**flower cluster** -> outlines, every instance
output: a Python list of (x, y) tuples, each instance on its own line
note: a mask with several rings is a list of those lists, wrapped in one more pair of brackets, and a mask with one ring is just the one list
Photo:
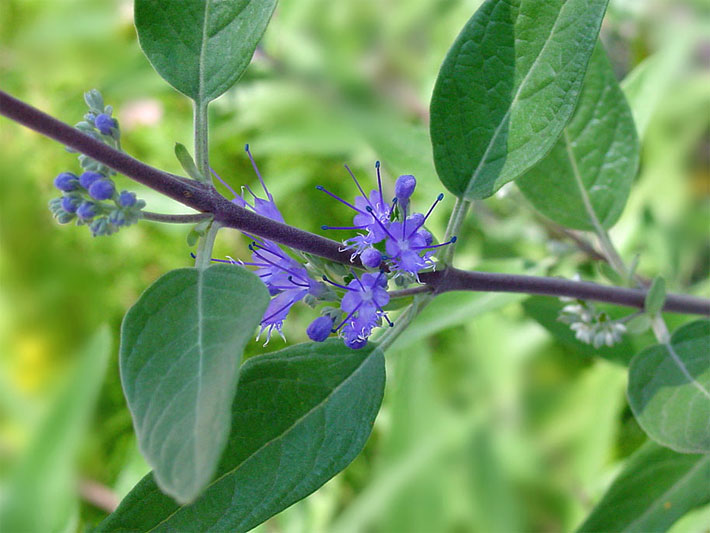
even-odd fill
[[(63, 193), (61, 197), (52, 199), (49, 203), (49, 208), (58, 222), (63, 224), (76, 220), (78, 225), (87, 225), (94, 236), (113, 234), (121, 228), (136, 223), (142, 216), (142, 209), (147, 204), (142, 200), (138, 200), (134, 193), (127, 191), (118, 192), (111, 177), (116, 173), (104, 165), (84, 155), (80, 155), (79, 159), (83, 172), (78, 176), (71, 172), (62, 172), (54, 180), (55, 187)], [(90, 110), (76, 127), (83, 132), (115, 148), (120, 149), (120, 133), (118, 121), (111, 117), (112, 111), (111, 106), (104, 106), (101, 94), (96, 89), (85, 93), (85, 100)]]
[[(627, 329), (623, 322), (611, 319), (607, 313), (598, 311), (592, 303), (581, 300), (575, 300), (563, 308), (557, 320), (570, 325), (570, 329), (575, 332), (575, 336), (579, 341), (592, 345), (597, 349), (605, 345), (610, 347), (619, 342)], [(563, 301), (572, 301), (564, 297)]]
[(456, 237), (445, 243), (433, 244), (433, 236), (424, 226), (436, 205), (443, 199), (443, 194), (439, 195), (426, 214), (410, 212), (410, 199), (416, 187), (416, 178), (411, 175), (402, 175), (395, 182), (395, 195), (391, 202), (386, 202), (383, 193), (379, 161), (375, 165), (377, 174), (378, 188), (366, 194), (355, 176), (347, 166), (345, 167), (360, 193), (355, 199), (354, 204), (346, 201), (321, 186), (317, 188), (355, 211), (352, 226), (321, 226), (325, 230), (353, 230), (360, 231), (357, 235), (344, 241), (344, 249), (353, 251), (351, 259), (359, 256), (362, 264), (367, 268), (385, 267), (395, 278), (404, 277), (406, 283), (414, 280), (418, 281), (418, 273), (435, 265), (432, 259), (435, 249), (456, 242)]
[[(326, 303), (319, 316), (307, 327), (307, 334), (313, 341), (322, 342), (335, 332), (347, 346), (355, 350), (364, 347), (374, 329), (385, 324), (393, 326), (385, 310), (391, 298), (387, 290), (389, 278), (399, 279), (399, 284), (415, 280), (419, 271), (433, 266), (432, 250), (449, 243), (434, 245), (432, 235), (423, 226), (436, 204), (442, 199), (441, 194), (427, 214), (409, 213), (409, 201), (416, 185), (415, 176), (400, 176), (395, 185), (395, 198), (390, 202), (384, 201), (379, 162), (377, 165), (378, 188), (366, 195), (356, 178), (346, 166), (361, 195), (355, 199), (354, 205), (341, 199), (323, 188), (318, 187), (355, 211), (354, 226), (336, 228), (324, 225), (324, 229), (352, 229), (361, 231), (358, 235), (345, 241), (345, 248), (353, 251), (352, 260), (359, 256), (362, 265), (373, 272), (358, 273), (354, 270), (313, 258), (304, 266), (277, 243), (249, 235), (251, 258), (249, 262), (234, 260), (214, 260), (256, 267), (255, 272), (266, 285), (272, 298), (262, 318), (259, 336), (265, 332), (268, 343), (274, 330), (282, 335), (283, 322), (296, 302), (303, 301), (313, 307)], [(264, 198), (245, 185), (239, 195), (213, 171), (215, 176), (234, 194), (233, 203), (283, 224), (283, 218), (257, 167), (247, 144), (245, 149), (263, 190)], [(335, 281), (336, 275), (343, 281)]]

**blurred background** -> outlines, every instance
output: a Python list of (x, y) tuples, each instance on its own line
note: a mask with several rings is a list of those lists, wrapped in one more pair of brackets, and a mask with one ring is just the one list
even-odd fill
[[(259, 527), (257, 531), (291, 533), (572, 531), (597, 501), (626, 459), (645, 439), (625, 403), (626, 361), (652, 339), (643, 335), (612, 349), (594, 350), (576, 342), (554, 321), (559, 302), (510, 294), (447, 294), (430, 306), (387, 355), (388, 382), (384, 404), (366, 449), (347, 469), (311, 496)], [(56, 173), (80, 169), (76, 160), (63, 146), (0, 118), (0, 475), (1, 513), (14, 514), (27, 531), (77, 531), (100, 521), (148, 470), (137, 450), (117, 368), (118, 333), (123, 314), (146, 287), (168, 270), (191, 265), (186, 228), (143, 222), (112, 237), (92, 238), (86, 227), (56, 225), (47, 207)], [(398, 174), (413, 173), (420, 182), (413, 202), (423, 211), (443, 189), (435, 175), (428, 138), (428, 102), (441, 61), (458, 32), (480, 3), (476, 0), (302, 0), (280, 4), (250, 68), (238, 85), (210, 106), (211, 164), (233, 188), (256, 181), (242, 146), (248, 142), (287, 222), (317, 233), (322, 224), (343, 225), (351, 214), (313, 188), (320, 183), (349, 199), (356, 193), (342, 165), (348, 162), (365, 185), (375, 185), (374, 161), (380, 159), (390, 187)], [(611, 235), (628, 261), (640, 253), (640, 274), (665, 276), (671, 290), (709, 296), (710, 239), (710, 11), (703, 0), (612, 0), (601, 34), (632, 106), (643, 145), (641, 168), (629, 204)], [(0, 88), (73, 125), (85, 113), (82, 92), (97, 87), (117, 111), (126, 152), (164, 170), (182, 172), (172, 152), (175, 141), (191, 146), (191, 105), (154, 72), (138, 47), (129, 0), (5, 0), (0, 3)], [(460, 236), (456, 264), (461, 267), (502, 272), (573, 276), (604, 282), (590, 258), (531, 208), (514, 186), (507, 186), (493, 198), (476, 204)], [(182, 213), (187, 209), (119, 177), (119, 185), (137, 191), (153, 212)], [(217, 256), (247, 257), (247, 240), (227, 229), (218, 236)], [(313, 312), (304, 306), (295, 309), (284, 330), (289, 342), (302, 342)], [(673, 527), (673, 533), (710, 531), (710, 507), (695, 511)], [(437, 210), (431, 226), (440, 237), (453, 202), (450, 194)], [(253, 341), (249, 356), (285, 346), (277, 337), (265, 348)], [(693, 317), (668, 315), (673, 329)]]

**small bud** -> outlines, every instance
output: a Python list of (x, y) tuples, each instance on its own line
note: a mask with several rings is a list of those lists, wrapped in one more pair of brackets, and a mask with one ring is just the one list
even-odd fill
[(101, 111), (104, 107), (103, 97), (100, 92), (96, 89), (92, 89), (84, 93), (84, 98), (86, 103), (90, 108), (92, 110)]
[(104, 178), (102, 174), (92, 171), (84, 171), (79, 178), (79, 182), (83, 188), (88, 190), (94, 182)]
[(115, 191), (115, 187), (112, 181), (108, 179), (100, 179), (91, 184), (89, 188), (89, 192), (90, 196), (96, 200), (105, 200), (109, 199), (114, 196)]
[(112, 128), (116, 128), (116, 121), (108, 115), (103, 112), (95, 117), (94, 122), (97, 129), (104, 135), (110, 135)]
[(89, 201), (85, 201), (77, 208), (76, 212), (77, 216), (84, 220), (89, 220), (93, 218), (96, 214), (96, 207), (94, 203)]
[(56, 219), (60, 224), (64, 224), (68, 223), (74, 219), (76, 215), (64, 211), (60, 211), (55, 214)]
[(413, 193), (416, 186), (416, 178), (412, 175), (402, 175), (396, 180), (395, 187), (395, 194), (397, 198), (400, 203), (406, 204), (408, 200)]
[(380, 251), (374, 248), (370, 247), (363, 251), (360, 257), (362, 264), (367, 268), (371, 268), (373, 269), (379, 267), (382, 261), (382, 255)]
[(60, 190), (65, 192), (69, 192), (75, 190), (79, 188), (79, 181), (76, 175), (70, 172), (62, 172), (55, 178), (54, 183), (55, 187)]
[(320, 316), (311, 322), (306, 331), (307, 334), (310, 339), (316, 342), (322, 342), (326, 340), (330, 334), (333, 327), (333, 319), (328, 316)]
[(62, 209), (68, 213), (75, 213), (82, 202), (81, 198), (74, 196), (64, 196), (61, 200)]
[(137, 201), (135, 193), (127, 191), (122, 191), (119, 196), (118, 202), (121, 207), (133, 207)]

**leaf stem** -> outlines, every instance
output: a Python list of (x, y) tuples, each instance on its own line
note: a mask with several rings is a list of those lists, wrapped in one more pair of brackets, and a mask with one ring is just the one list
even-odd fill
[[(448, 222), (444, 240), (441, 242), (447, 242), (457, 235), (468, 211), (471, 204), (469, 200), (457, 196), (457, 199)], [(454, 255), (456, 243), (452, 243), (441, 250), (438, 257), (442, 263), (446, 266), (452, 263)]]
[(212, 253), (217, 233), (221, 227), (218, 222), (211, 223), (208, 231), (200, 240), (196, 255), (195, 264), (195, 268), (204, 269), (208, 268), (211, 264)]
[(195, 156), (196, 164), (206, 183), (211, 183), (209, 161), (208, 128), (208, 102), (200, 102), (194, 101), (194, 136)]

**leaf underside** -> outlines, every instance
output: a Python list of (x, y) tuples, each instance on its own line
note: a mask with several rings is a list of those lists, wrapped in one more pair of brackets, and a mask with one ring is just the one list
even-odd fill
[(154, 470), (157, 481), (164, 491), (182, 502), (192, 501), (212, 478), (229, 433), (230, 415), (243, 348), (253, 334), (268, 303), (268, 291), (257, 276), (240, 267), (229, 265), (216, 265), (203, 270), (190, 268), (170, 271), (149, 287), (126, 315), (122, 328), (120, 359), (121, 380), (132, 416), (141, 451)]
[(636, 355), (631, 361), (627, 394), (631, 408), (640, 425), (653, 440), (678, 452), (687, 453), (710, 453), (710, 320), (698, 320), (682, 327), (673, 334), (669, 344), (661, 344), (650, 347)]
[(617, 221), (626, 203), (639, 163), (639, 142), (631, 112), (601, 43), (599, 42), (591, 59), (577, 107), (562, 136), (547, 155), (516, 181), (518, 187), (535, 208), (555, 222), (567, 227), (583, 230), (595, 230), (596, 226), (608, 229)]

